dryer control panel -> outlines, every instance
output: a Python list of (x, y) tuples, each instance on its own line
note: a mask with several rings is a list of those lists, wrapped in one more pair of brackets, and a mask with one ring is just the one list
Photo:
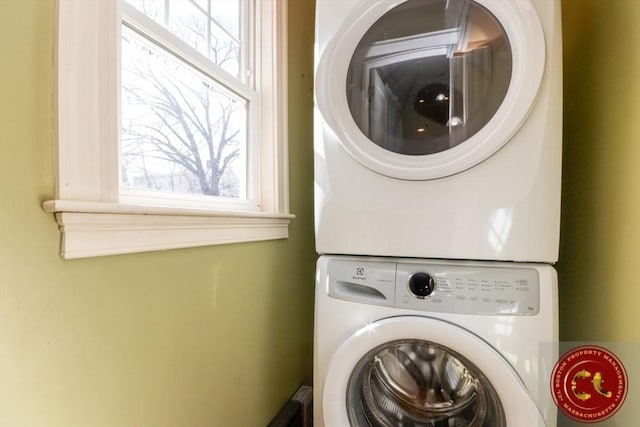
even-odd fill
[(328, 264), (327, 291), (331, 297), (369, 304), (423, 311), (466, 314), (509, 315), (536, 315), (539, 311), (539, 281), (538, 272), (533, 268), (505, 266), (501, 264), (480, 264), (468, 262), (425, 261), (415, 262), (408, 260), (400, 261), (331, 259)]

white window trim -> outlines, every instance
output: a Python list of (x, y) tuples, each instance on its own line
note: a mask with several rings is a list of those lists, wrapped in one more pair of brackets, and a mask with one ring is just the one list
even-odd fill
[[(54, 152), (55, 200), (45, 201), (42, 208), (47, 212), (54, 213), (62, 234), (61, 257), (66, 259), (242, 242), (287, 238), (290, 220), (288, 191), (287, 114), (287, 56), (286, 0), (257, 0), (257, 19), (268, 24), (259, 28), (262, 47), (255, 68), (261, 71), (254, 77), (260, 80), (260, 146), (263, 151), (259, 157), (260, 183), (259, 194), (260, 210), (256, 212), (169, 207), (122, 203), (119, 193), (118, 152), (119, 124), (119, 43), (121, 19), (118, 1), (57, 0), (56, 50), (54, 57)], [(267, 13), (272, 19), (260, 20)]]

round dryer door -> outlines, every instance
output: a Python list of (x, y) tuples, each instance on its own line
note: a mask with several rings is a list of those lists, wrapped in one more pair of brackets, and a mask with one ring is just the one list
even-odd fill
[(317, 72), (317, 101), (322, 115), (335, 133), (340, 144), (361, 164), (383, 175), (410, 180), (434, 179), (458, 173), (483, 161), (502, 147), (524, 122), (535, 100), (544, 70), (545, 50), (543, 30), (535, 10), (529, 1), (473, 0), (365, 0), (322, 53)]
[(504, 427), (508, 426), (537, 427), (545, 424), (540, 412), (515, 371), (500, 354), (477, 336), (455, 325), (428, 317), (400, 316), (377, 321), (356, 332), (340, 346), (330, 363), (323, 393), (323, 413), (326, 426), (379, 427), (401, 425), (428, 426)]

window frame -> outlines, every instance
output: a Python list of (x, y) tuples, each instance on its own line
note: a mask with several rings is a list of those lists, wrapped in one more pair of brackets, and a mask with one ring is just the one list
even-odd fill
[(241, 209), (235, 204), (217, 204), (213, 209), (191, 204), (181, 208), (175, 204), (150, 205), (130, 197), (120, 197), (119, 166), (120, 108), (120, 32), (122, 21), (120, 0), (89, 2), (82, 0), (56, 0), (56, 34), (54, 58), (54, 199), (43, 203), (44, 211), (54, 213), (62, 235), (60, 256), (65, 259), (287, 238), (290, 220), (295, 216), (289, 213), (287, 131), (287, 51), (286, 2), (279, 0), (260, 0), (255, 2), (256, 32), (253, 38), (255, 45), (255, 87), (259, 94), (258, 117), (260, 151), (257, 155), (259, 180), (257, 192), (258, 209)]

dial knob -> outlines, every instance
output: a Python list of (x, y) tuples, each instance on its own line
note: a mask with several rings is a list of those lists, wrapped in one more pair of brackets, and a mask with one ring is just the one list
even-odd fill
[(408, 282), (408, 286), (411, 293), (415, 296), (419, 298), (425, 298), (431, 294), (435, 289), (436, 284), (432, 276), (426, 273), (422, 272), (418, 272), (411, 275)]

